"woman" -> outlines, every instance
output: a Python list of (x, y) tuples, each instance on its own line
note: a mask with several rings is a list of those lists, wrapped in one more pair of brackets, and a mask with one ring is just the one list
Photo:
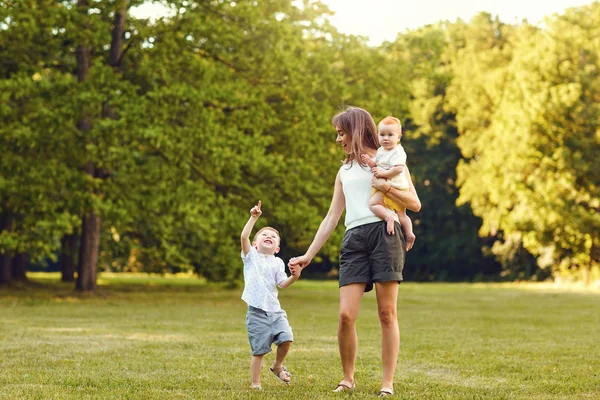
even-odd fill
[(409, 175), (410, 191), (402, 191), (394, 188), (384, 180), (374, 178), (369, 167), (360, 163), (360, 155), (365, 153), (374, 156), (378, 146), (376, 126), (370, 114), (363, 109), (351, 107), (333, 117), (332, 123), (337, 132), (336, 142), (341, 145), (346, 154), (346, 158), (336, 177), (333, 196), (330, 207), (306, 253), (302, 256), (293, 258), (288, 262), (293, 274), (297, 268), (301, 269), (307, 266), (325, 243), (337, 225), (342, 213), (346, 210), (345, 224), (346, 230), (341, 250), (339, 275), (340, 299), (338, 334), (339, 348), (343, 371), (343, 378), (334, 391), (338, 392), (353, 389), (355, 385), (354, 375), (357, 350), (357, 336), (355, 324), (363, 294), (375, 288), (382, 334), (383, 381), (379, 395), (384, 396), (393, 395), (393, 381), (399, 350), (399, 331), (397, 317), (397, 295), (405, 257), (405, 241), (397, 219), (394, 235), (387, 235), (386, 223), (374, 215), (368, 207), (373, 187), (384, 192), (395, 201), (413, 211), (419, 211), (421, 205)]

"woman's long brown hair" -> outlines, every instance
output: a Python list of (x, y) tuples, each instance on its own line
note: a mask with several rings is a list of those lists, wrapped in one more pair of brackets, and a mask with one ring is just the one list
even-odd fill
[(349, 164), (355, 159), (361, 166), (365, 166), (360, 157), (361, 155), (366, 153), (370, 150), (376, 150), (379, 146), (377, 136), (377, 128), (371, 115), (366, 110), (356, 107), (349, 107), (332, 118), (332, 124), (342, 130), (345, 134), (350, 135), (351, 152), (346, 157), (344, 164)]

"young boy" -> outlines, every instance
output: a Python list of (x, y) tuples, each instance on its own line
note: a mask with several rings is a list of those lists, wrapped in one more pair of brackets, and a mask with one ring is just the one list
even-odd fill
[(249, 237), (256, 222), (262, 213), (260, 201), (250, 210), (250, 217), (241, 234), (241, 254), (244, 265), (244, 279), (245, 285), (242, 298), (248, 305), (248, 311), (246, 317), (246, 326), (253, 356), (251, 362), (251, 368), (252, 388), (261, 390), (260, 372), (264, 355), (270, 352), (272, 343), (278, 346), (275, 360), (270, 370), (277, 378), (286, 383), (291, 383), (291, 376), (282, 364), (290, 348), (293, 338), (293, 333), (288, 321), (286, 312), (281, 308), (278, 298), (277, 285), (281, 288), (286, 288), (296, 281), (300, 275), (300, 270), (291, 276), (287, 277), (283, 260), (274, 256), (279, 250), (280, 238), (278, 232), (274, 228), (266, 227), (258, 230), (251, 244)]
[[(399, 143), (402, 136), (402, 127), (399, 119), (389, 116), (383, 119), (378, 125), (378, 136), (380, 147), (378, 148), (374, 161), (366, 154), (361, 155), (362, 161), (372, 168), (374, 175), (378, 178), (387, 178), (392, 187), (402, 190), (409, 190), (409, 185), (405, 170), (405, 166), (407, 158), (406, 154), (403, 148)], [(394, 220), (393, 215), (388, 214), (386, 207), (396, 211), (399, 221), (404, 231), (406, 243), (406, 249), (410, 251), (415, 241), (416, 237), (413, 232), (412, 227), (412, 222), (406, 213), (406, 209), (397, 204), (383, 193), (379, 191), (375, 191), (369, 202), (369, 207), (374, 214), (380, 218), (386, 221), (388, 234), (394, 234)]]

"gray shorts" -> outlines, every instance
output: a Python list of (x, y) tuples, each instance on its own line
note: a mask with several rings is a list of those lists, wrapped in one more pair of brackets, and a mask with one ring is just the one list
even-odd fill
[(249, 306), (246, 318), (246, 326), (249, 340), (253, 355), (262, 355), (270, 352), (272, 343), (279, 345), (284, 342), (293, 342), (293, 333), (288, 321), (286, 312), (282, 310), (275, 312), (268, 312), (261, 309)]
[(367, 283), (365, 292), (372, 290), (374, 282), (403, 281), (402, 271), (405, 261), (405, 240), (399, 223), (395, 221), (395, 235), (387, 235), (385, 220), (363, 225), (347, 230), (344, 237), (340, 256), (339, 287), (354, 283)]

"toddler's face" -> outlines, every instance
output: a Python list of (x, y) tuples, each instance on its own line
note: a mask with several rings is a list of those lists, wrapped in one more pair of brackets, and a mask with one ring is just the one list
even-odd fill
[(401, 134), (398, 127), (394, 125), (384, 125), (379, 127), (378, 137), (380, 146), (387, 150), (390, 150), (396, 147), (400, 139)]

